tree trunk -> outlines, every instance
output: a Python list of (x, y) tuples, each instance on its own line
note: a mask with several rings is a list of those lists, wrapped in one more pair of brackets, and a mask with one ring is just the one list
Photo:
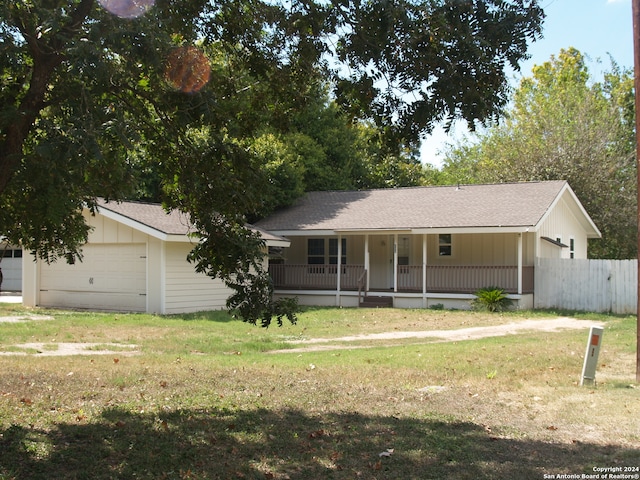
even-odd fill
[(32, 74), (27, 92), (21, 101), (16, 111), (14, 120), (7, 125), (0, 133), (1, 140), (0, 145), (0, 197), (8, 187), (14, 173), (19, 165), (23, 155), (23, 146), (35, 123), (46, 103), (46, 95), (53, 72), (64, 61), (64, 50), (68, 41), (76, 35), (88, 16), (95, 0), (83, 0), (70, 16), (68, 21), (56, 35), (51, 35), (51, 40), (46, 42), (39, 39), (36, 31), (27, 31), (24, 22), (21, 32), (26, 41), (33, 60)]

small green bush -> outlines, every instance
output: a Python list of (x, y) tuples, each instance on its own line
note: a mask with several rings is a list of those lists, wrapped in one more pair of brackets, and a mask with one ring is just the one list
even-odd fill
[(475, 292), (476, 297), (471, 303), (472, 309), (479, 311), (499, 312), (507, 310), (511, 307), (513, 302), (507, 296), (507, 294), (503, 288), (491, 286), (493, 287), (488, 287), (482, 288)]

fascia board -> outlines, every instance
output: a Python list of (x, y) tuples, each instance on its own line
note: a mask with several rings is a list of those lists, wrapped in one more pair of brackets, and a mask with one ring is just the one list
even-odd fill
[(408, 229), (350, 229), (328, 230), (271, 230), (270, 232), (281, 236), (290, 237), (296, 237), (303, 236), (307, 237), (316, 236), (331, 236), (339, 234), (364, 235), (367, 234), (371, 235), (390, 234), (430, 234), (451, 233), (455, 234), (486, 233), (523, 233), (536, 231), (536, 226), (532, 225), (524, 225), (522, 226), (498, 226), (476, 227), (428, 227)]
[(333, 230), (268, 230), (271, 234), (283, 237), (298, 236), (325, 236), (334, 235), (337, 233)]
[(523, 233), (532, 232), (536, 230), (535, 226), (524, 225), (522, 226), (497, 226), (475, 227), (447, 227), (427, 228), (413, 229), (411, 233), (420, 234), (478, 234), (501, 233)]
[(290, 247), (291, 242), (290, 241), (280, 240), (267, 240), (265, 242), (267, 246), (279, 247), (283, 247), (286, 248)]

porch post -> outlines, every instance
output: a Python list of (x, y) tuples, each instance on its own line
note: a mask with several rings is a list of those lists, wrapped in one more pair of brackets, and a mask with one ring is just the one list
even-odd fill
[(520, 296), (522, 294), (523, 286), (523, 246), (522, 233), (518, 233), (517, 242), (517, 262), (518, 260), (517, 269), (517, 291)]
[(397, 232), (394, 236), (393, 265), (393, 289), (397, 294), (398, 288), (398, 235)]
[(337, 284), (336, 297), (336, 306), (340, 306), (341, 279), (341, 267), (342, 247), (341, 236), (339, 233), (338, 237), (337, 254), (337, 281), (336, 286)]
[(369, 235), (368, 232), (365, 236), (364, 267), (367, 273), (366, 276), (366, 291), (368, 292), (370, 288), (370, 264), (369, 241)]
[(426, 296), (427, 290), (427, 235), (423, 233), (422, 238), (422, 284), (423, 304), (423, 308), (427, 308), (427, 300)]

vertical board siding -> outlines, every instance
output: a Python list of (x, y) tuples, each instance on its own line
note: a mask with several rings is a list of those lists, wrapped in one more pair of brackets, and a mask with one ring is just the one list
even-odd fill
[(535, 269), (535, 308), (556, 308), (585, 311), (600, 312), (609, 312), (617, 314), (629, 314), (636, 313), (637, 307), (637, 260), (597, 260), (575, 259), (550, 259), (540, 258)]

